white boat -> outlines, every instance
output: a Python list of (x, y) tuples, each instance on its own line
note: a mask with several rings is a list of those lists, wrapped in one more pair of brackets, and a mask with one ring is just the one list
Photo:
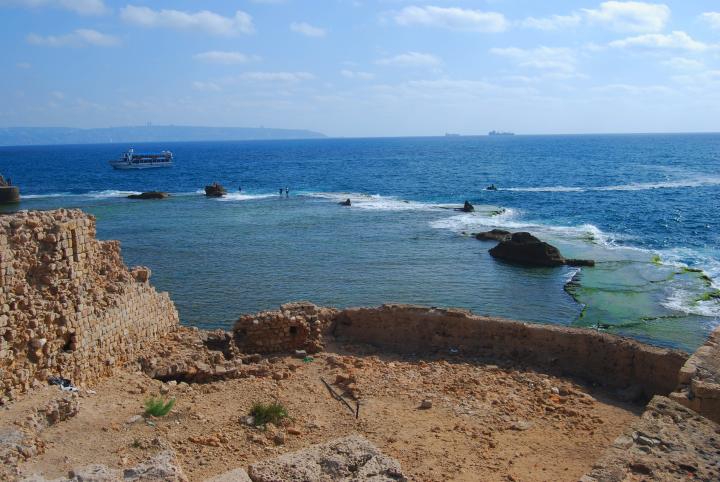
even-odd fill
[(131, 169), (141, 169), (165, 167), (171, 167), (173, 164), (173, 154), (169, 151), (163, 151), (159, 153), (135, 153), (132, 147), (126, 153), (122, 154), (120, 159), (108, 161), (113, 168), (122, 170)]

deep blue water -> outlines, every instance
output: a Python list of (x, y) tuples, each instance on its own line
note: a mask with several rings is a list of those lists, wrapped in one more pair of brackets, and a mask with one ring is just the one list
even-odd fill
[[(240, 313), (272, 308), (283, 302), (300, 299), (339, 306), (405, 302), (464, 307), (483, 313), (540, 322), (602, 327), (658, 344), (693, 350), (720, 319), (720, 301), (712, 297), (720, 270), (720, 135), (621, 135), (615, 136), (541, 136), (363, 139), (146, 144), (133, 146), (138, 150), (173, 150), (177, 162), (174, 168), (143, 171), (113, 171), (108, 164), (130, 145), (0, 147), (0, 172), (21, 186), (24, 197), (19, 209), (80, 207), (98, 216), (99, 237), (121, 240), (126, 263), (150, 265), (155, 286), (171, 293), (184, 322), (206, 327), (229, 325)], [(495, 262), (486, 252), (492, 245), (464, 235), (494, 227), (529, 231), (559, 246), (566, 256), (598, 259), (597, 268), (526, 269)], [(167, 201), (133, 201), (124, 198), (129, 192), (164, 190), (175, 194)], [(225, 200), (206, 199), (199, 193), (203, 186), (217, 180), (232, 192)], [(467, 199), (479, 208), (473, 215), (448, 210)], [(277, 197), (278, 187), (290, 187), (290, 199)], [(579, 285), (566, 292), (564, 284), (575, 275)], [(336, 203), (350, 197), (354, 207), (344, 209)], [(493, 182), (499, 191), (483, 189)]]

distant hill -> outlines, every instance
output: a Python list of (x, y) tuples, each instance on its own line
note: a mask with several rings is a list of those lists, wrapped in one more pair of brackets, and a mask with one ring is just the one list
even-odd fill
[(114, 143), (164, 142), (179, 141), (265, 140), (280, 139), (313, 139), (326, 137), (323, 133), (306, 130), (264, 128), (175, 126), (174, 126), (134, 126), (84, 129), (76, 128), (34, 127), (20, 127), (0, 128), (0, 146), (35, 145)]

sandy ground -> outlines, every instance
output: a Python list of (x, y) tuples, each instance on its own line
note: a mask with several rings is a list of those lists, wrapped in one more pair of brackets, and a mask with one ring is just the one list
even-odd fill
[[(46, 429), (39, 434), (45, 451), (20, 465), (21, 474), (43, 473), (47, 478), (64, 475), (72, 468), (99, 462), (114, 467), (133, 465), (169, 446), (174, 449), (189, 480), (200, 481), (226, 471), (352, 433), (359, 433), (375, 443), (383, 452), (399, 460), (407, 476), (416, 481), (574, 481), (586, 472), (616, 436), (637, 418), (642, 408), (613, 401), (606, 392), (528, 369), (493, 365), (468, 359), (422, 360), (373, 354), (355, 347), (333, 347), (333, 353), (322, 353), (309, 363), (290, 357), (272, 358), (273, 373), (285, 373), (286, 379), (246, 378), (206, 384), (164, 384), (139, 373), (124, 372), (93, 387), (96, 394), (82, 393), (79, 415)], [(287, 426), (263, 430), (247, 425), (245, 419), (253, 402), (278, 400), (287, 407), (292, 419)], [(36, 390), (0, 413), (0, 427), (8, 427), (26, 418), (31, 409), (61, 395), (56, 386)], [(143, 400), (162, 391), (164, 396), (178, 398), (172, 413), (161, 419), (142, 419), (129, 423), (133, 416), (143, 413)], [(341, 389), (353, 390), (361, 400), (360, 416), (357, 420), (348, 408), (330, 396), (320, 377), (334, 384), (339, 377)], [(424, 399), (432, 400), (432, 409), (418, 408)]]

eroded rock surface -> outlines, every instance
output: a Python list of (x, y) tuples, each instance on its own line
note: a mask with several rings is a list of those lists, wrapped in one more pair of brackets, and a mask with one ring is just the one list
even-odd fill
[(134, 467), (123, 469), (110, 468), (104, 465), (96, 464), (71, 470), (67, 477), (49, 480), (39, 475), (35, 475), (25, 478), (22, 482), (187, 482), (187, 478), (175, 459), (175, 455), (171, 450), (167, 450)]
[(403, 474), (399, 462), (383, 454), (371, 443), (361, 436), (353, 435), (309, 448), (301, 451), (251, 465), (248, 472), (253, 482), (303, 482), (308, 481), (319, 482), (358, 481), (391, 482), (407, 480)]
[(720, 480), (720, 426), (712, 421), (665, 397), (656, 396), (647, 406), (643, 415), (636, 423), (617, 438), (603, 456), (594, 466), (592, 471), (581, 479), (582, 482), (614, 482), (642, 480), (654, 481), (683, 480), (716, 481)]

